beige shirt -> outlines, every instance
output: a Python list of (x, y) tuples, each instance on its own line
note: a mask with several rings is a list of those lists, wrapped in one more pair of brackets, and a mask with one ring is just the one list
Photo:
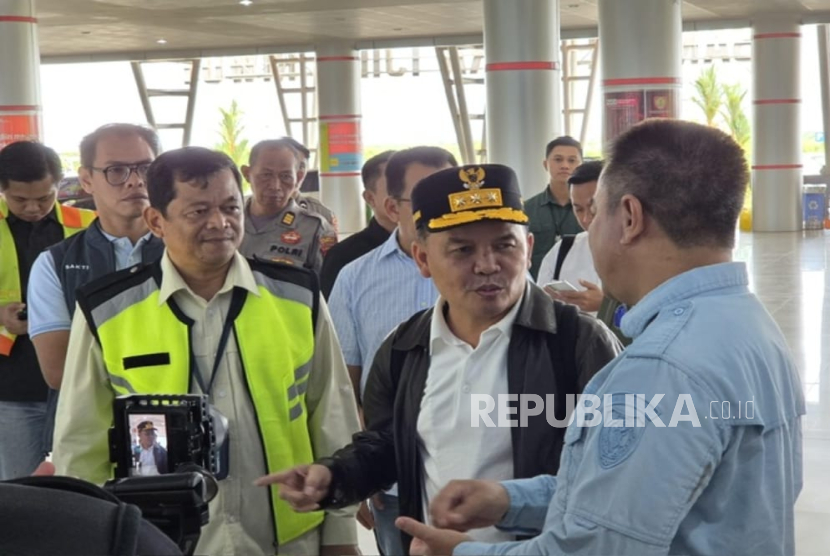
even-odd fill
[[(211, 391), (211, 403), (229, 419), (230, 475), (220, 482), (219, 495), (210, 503), (210, 523), (203, 528), (196, 554), (229, 555), (274, 554), (275, 539), (267, 490), (252, 484), (255, 479), (276, 469), (266, 470), (253, 407), (247, 392), (235, 338), (232, 333)], [(112, 421), (112, 403), (115, 395), (109, 383), (100, 348), (90, 331), (82, 311), (76, 310), (71, 332), (64, 377), (57, 414), (53, 458), (58, 474), (73, 475), (102, 485), (111, 475), (107, 443), (107, 430)], [(326, 305), (321, 299), (315, 336), (315, 348), (307, 393), (308, 423), (315, 458), (327, 456), (348, 443), (359, 426), (352, 388)], [(199, 371), (207, 384), (214, 360), (214, 353), (230, 303), (233, 287), (237, 286), (259, 295), (253, 275), (243, 256), (236, 254), (221, 291), (209, 302), (192, 292), (165, 253), (161, 261), (163, 277), (160, 292), (160, 304), (172, 297), (186, 315), (195, 321), (192, 336), (194, 353)], [(321, 545), (357, 544), (354, 508), (328, 511), (322, 527), (280, 547), (279, 554), (317, 554)], [(274, 338), (275, 357), (279, 352), (279, 338)]]

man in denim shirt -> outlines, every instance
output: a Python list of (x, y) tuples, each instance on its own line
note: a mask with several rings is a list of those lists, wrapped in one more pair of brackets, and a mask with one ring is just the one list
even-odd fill
[[(431, 513), (438, 530), (403, 517), (397, 525), (414, 536), (413, 554), (476, 554), (787, 555), (794, 554), (794, 504), (802, 486), (801, 416), (806, 412), (798, 374), (779, 328), (749, 288), (745, 265), (731, 262), (736, 224), (748, 178), (742, 151), (733, 140), (718, 130), (686, 122), (655, 119), (636, 126), (618, 138), (601, 178), (590, 240), (597, 270), (608, 293), (632, 308), (622, 319), (622, 331), (634, 340), (630, 347), (595, 376), (584, 391), (600, 397), (601, 423), (577, 418), (569, 425), (558, 475), (506, 482), (461, 481), (450, 483), (432, 503)], [(532, 540), (497, 544), (473, 543), (460, 531), (494, 524)]]

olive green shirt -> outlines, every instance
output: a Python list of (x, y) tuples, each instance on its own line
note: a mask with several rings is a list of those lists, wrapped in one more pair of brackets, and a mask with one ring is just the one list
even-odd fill
[(529, 230), (534, 236), (534, 243), (532, 255), (532, 265), (530, 271), (534, 279), (536, 280), (543, 258), (562, 235), (575, 235), (583, 231), (574, 213), (570, 202), (563, 206), (554, 199), (547, 185), (543, 191), (527, 200), (524, 207), (529, 220)]

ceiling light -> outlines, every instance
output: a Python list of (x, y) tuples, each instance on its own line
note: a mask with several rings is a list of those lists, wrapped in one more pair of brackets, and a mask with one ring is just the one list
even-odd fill
[(161, 38), (156, 41), (159, 45), (167, 44), (167, 41), (165, 39)]
[(249, 6), (254, 2), (251, 0), (240, 0), (240, 4), (247, 7), (248, 6)]

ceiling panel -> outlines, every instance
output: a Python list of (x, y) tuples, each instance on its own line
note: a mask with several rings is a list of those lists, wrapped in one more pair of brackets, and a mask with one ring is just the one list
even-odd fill
[[(41, 51), (44, 58), (67, 57), (159, 57), (177, 51), (262, 50), (314, 45), (329, 40), (355, 41), (364, 44), (368, 41), (415, 42), (420, 38), (480, 36), (483, 28), (482, 0), (253, 0), (252, 6), (242, 6), (235, 0), (36, 0)], [(830, 0), (690, 0), (683, 3), (684, 22), (715, 21), (748, 22), (754, 13), (776, 11), (795, 11), (814, 22), (823, 18), (830, 22)], [(598, 0), (560, 0), (562, 31), (593, 29), (597, 26)], [(514, 2), (520, 7), (520, 0), (500, 0)], [(167, 44), (157, 44), (163, 38)]]

